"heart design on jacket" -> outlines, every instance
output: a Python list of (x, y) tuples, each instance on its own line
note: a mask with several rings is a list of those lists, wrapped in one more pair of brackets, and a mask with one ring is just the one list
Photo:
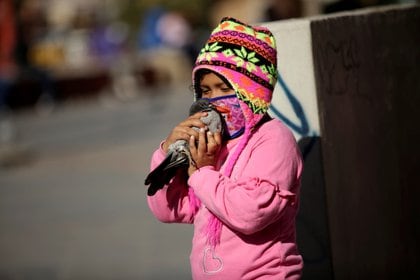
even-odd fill
[(214, 253), (214, 249), (208, 247), (204, 250), (203, 263), (203, 269), (205, 273), (209, 274), (213, 274), (221, 271), (223, 267), (223, 262), (221, 258)]

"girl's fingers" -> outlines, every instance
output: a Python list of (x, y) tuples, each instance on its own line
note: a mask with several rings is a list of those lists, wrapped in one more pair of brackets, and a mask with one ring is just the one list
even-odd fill
[(196, 148), (195, 139), (196, 139), (192, 134), (189, 139), (189, 147), (191, 155), (195, 155), (196, 153)]
[(216, 132), (212, 135), (214, 135), (214, 139), (217, 144), (217, 145), (221, 146), (222, 142), (222, 137), (220, 132)]
[(198, 152), (202, 154), (206, 154), (207, 148), (207, 144), (205, 130), (204, 128), (200, 128), (198, 142)]
[(214, 135), (211, 131), (207, 131), (207, 141), (209, 145), (213, 145), (217, 144), (215, 138), (214, 139)]
[(202, 117), (206, 116), (209, 114), (206, 112), (198, 112), (189, 117), (190, 118), (198, 118), (198, 119)]
[(207, 131), (207, 142), (208, 140), (207, 151), (208, 155), (213, 155), (217, 153), (219, 149), (221, 141), (220, 137), (220, 133), (219, 132), (219, 136), (216, 134), (209, 131), (208, 133)]
[(189, 141), (189, 137), (192, 136), (196, 136), (194, 137), (198, 138), (198, 133), (195, 129), (188, 127), (184, 127), (178, 126), (180, 127), (177, 127), (173, 134), (173, 138), (178, 140), (179, 139), (183, 139), (187, 141)]
[(180, 124), (180, 126), (185, 127), (199, 127), (197, 128), (205, 127), (205, 124), (199, 119), (189, 119), (185, 121)]
[(202, 117), (207, 115), (207, 113), (205, 112), (199, 112), (189, 117), (184, 121), (180, 123), (180, 126), (193, 127), (198, 127), (200, 128), (205, 126), (205, 124), (199, 119)]

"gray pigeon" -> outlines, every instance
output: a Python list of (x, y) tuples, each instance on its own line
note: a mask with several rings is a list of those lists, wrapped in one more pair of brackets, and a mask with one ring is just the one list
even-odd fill
[[(188, 141), (182, 139), (176, 141), (168, 147), (168, 152), (162, 163), (149, 173), (145, 180), (145, 185), (150, 185), (147, 194), (152, 197), (156, 192), (169, 182), (175, 175), (178, 169), (182, 168), (187, 169), (191, 160)], [(223, 118), (213, 105), (206, 99), (199, 99), (191, 105), (189, 113), (191, 115), (201, 111), (208, 112), (207, 116), (202, 117), (201, 120), (208, 128), (210, 132), (222, 132), (223, 135), (225, 123), (223, 122)]]

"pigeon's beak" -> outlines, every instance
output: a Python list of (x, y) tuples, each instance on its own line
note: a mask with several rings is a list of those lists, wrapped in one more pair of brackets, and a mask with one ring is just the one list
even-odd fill
[(227, 108), (226, 107), (213, 105), (214, 109), (218, 111), (218, 112), (222, 114), (225, 113), (229, 113), (229, 109)]

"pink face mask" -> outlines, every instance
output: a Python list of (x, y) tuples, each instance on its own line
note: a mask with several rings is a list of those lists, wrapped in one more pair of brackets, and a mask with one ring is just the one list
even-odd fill
[(217, 111), (222, 114), (225, 120), (228, 133), (229, 139), (233, 139), (239, 136), (244, 132), (245, 124), (245, 119), (237, 97), (234, 93), (233, 95), (229, 95), (212, 98), (208, 98), (209, 102), (215, 106)]

